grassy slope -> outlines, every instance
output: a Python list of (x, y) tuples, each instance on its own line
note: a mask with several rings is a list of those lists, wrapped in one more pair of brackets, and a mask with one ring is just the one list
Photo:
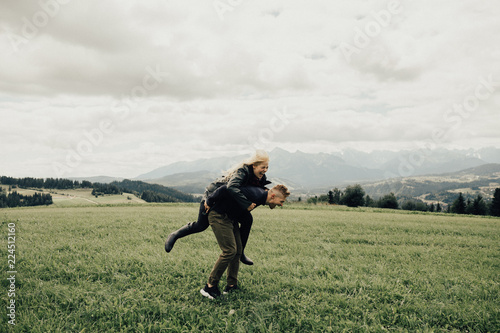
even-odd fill
[[(48, 207), (7, 209), (0, 211), (1, 231), (6, 236), (8, 222), (16, 222), (17, 289), (17, 324), (14, 331), (47, 332), (143, 332), (198, 332), (202, 331), (229, 332), (340, 332), (424, 331), (433, 332), (492, 332), (500, 330), (499, 294), (500, 270), (500, 219), (351, 209), (341, 207), (269, 209), (261, 207), (254, 212), (254, 225), (246, 253), (257, 263), (253, 266), (242, 266), (240, 273), (241, 291), (215, 303), (199, 295), (219, 251), (211, 230), (181, 239), (169, 255), (163, 251), (163, 242), (168, 233), (196, 217), (197, 204), (160, 204), (110, 207), (95, 206), (66, 208)], [(0, 325), (6, 326), (6, 290), (1, 304)], [(6, 262), (6, 237), (2, 237), (1, 253)], [(7, 281), (2, 279), (2, 285), (7, 291)]]
[[(121, 195), (107, 195), (96, 197), (91, 194), (92, 190), (88, 188), (80, 189), (50, 189), (36, 190), (15, 188), (13, 191), (17, 191), (19, 194), (31, 196), (36, 193), (50, 193), (53, 199), (53, 206), (60, 207), (90, 206), (95, 205), (119, 204), (140, 203), (146, 203), (145, 201), (137, 197), (133, 194), (128, 193), (124, 193)], [(8, 185), (1, 185), (7, 194), (8, 189)]]

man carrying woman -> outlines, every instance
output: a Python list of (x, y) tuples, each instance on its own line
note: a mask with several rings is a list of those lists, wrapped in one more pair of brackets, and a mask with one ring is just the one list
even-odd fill
[[(167, 253), (171, 251), (177, 239), (206, 230), (209, 225), (209, 221), (205, 206), (206, 199), (219, 188), (225, 184), (227, 187), (227, 191), (238, 207), (242, 210), (250, 211), (255, 208), (257, 204), (245, 196), (240, 189), (245, 186), (251, 186), (263, 189), (270, 183), (267, 179), (265, 174), (268, 170), (269, 160), (268, 154), (262, 150), (258, 150), (250, 158), (241, 162), (231, 169), (227, 171), (223, 177), (219, 178), (207, 186), (204, 196), (200, 204), (198, 217), (197, 221), (189, 223), (169, 235), (165, 243), (165, 249)], [(242, 221), (239, 229), (242, 245), (242, 251), (240, 259), (244, 264), (252, 265), (253, 261), (244, 255), (243, 251), (247, 243), (253, 220), (250, 213), (244, 217), (247, 220)]]
[[(243, 250), (243, 246), (240, 234), (240, 228), (239, 224), (244, 225), (244, 221), (248, 220), (249, 211), (240, 207), (232, 196), (228, 186), (225, 185), (220, 187), (208, 197), (205, 203), (205, 208), (208, 213), (208, 221), (214, 233), (220, 248), (222, 251), (211, 272), (206, 285), (200, 292), (203, 296), (213, 299), (218, 298), (221, 294), (218, 285), (223, 274), (227, 269), (227, 283), (224, 294), (238, 289), (238, 276), (240, 256)], [(240, 191), (257, 206), (262, 205), (267, 205), (272, 209), (278, 206), (282, 206), (286, 199), (290, 194), (287, 188), (283, 185), (276, 185), (269, 191), (263, 188), (255, 186), (249, 186), (241, 187)]]

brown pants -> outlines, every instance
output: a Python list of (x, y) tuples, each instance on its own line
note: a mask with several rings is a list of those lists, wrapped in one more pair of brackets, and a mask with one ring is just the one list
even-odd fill
[(217, 286), (225, 270), (227, 269), (227, 285), (236, 285), (240, 258), (242, 251), (242, 245), (238, 223), (232, 220), (225, 214), (221, 214), (213, 210), (211, 210), (208, 216), (209, 223), (214, 233), (220, 248), (222, 251), (209, 277), (208, 284)]

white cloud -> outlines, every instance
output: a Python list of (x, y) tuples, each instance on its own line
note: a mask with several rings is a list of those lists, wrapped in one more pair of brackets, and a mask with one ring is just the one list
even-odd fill
[[(499, 144), (500, 63), (499, 4), (483, 1), (401, 2), (397, 12), (385, 17), (392, 1), (335, 1), (242, 1), (220, 15), (211, 2), (187, 1), (76, 1), (49, 0), (42, 2), (1, 2), (0, 47), (7, 51), (0, 56), (0, 148), (0, 173), (15, 176), (56, 176), (54, 164), (67, 165), (68, 156), (85, 148), (91, 151), (66, 170), (66, 176), (104, 174), (129, 177), (175, 161), (245, 153), (259, 145), (267, 149), (277, 147), (315, 152), (328, 152), (348, 147), (364, 150), (415, 147), (431, 140), (434, 130), (443, 129), (449, 134), (438, 144), (471, 147)], [(468, 118), (452, 110), (455, 104), (464, 104), (482, 80), (492, 77), (493, 92), (481, 101)], [(341, 46), (347, 43), (359, 49), (347, 58)], [(370, 35), (360, 47), (360, 31)], [(280, 120), (279, 113), (291, 116)]]

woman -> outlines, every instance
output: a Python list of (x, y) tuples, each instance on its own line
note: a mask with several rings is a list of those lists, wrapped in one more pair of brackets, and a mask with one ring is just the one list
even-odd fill
[[(227, 171), (223, 177), (219, 178), (207, 186), (203, 199), (200, 204), (198, 217), (197, 221), (189, 223), (169, 235), (165, 243), (165, 251), (169, 253), (172, 249), (176, 240), (185, 236), (206, 230), (209, 226), (208, 217), (205, 207), (205, 202), (206, 198), (222, 185), (227, 185), (228, 192), (241, 208), (250, 211), (255, 208), (256, 204), (247, 199), (239, 189), (243, 186), (258, 186), (263, 188), (270, 183), (267, 179), (265, 174), (268, 170), (269, 158), (268, 154), (262, 150), (257, 150), (250, 158), (241, 162), (234, 167)], [(249, 213), (248, 221), (241, 221), (240, 231), (243, 250), (247, 243), (253, 219)], [(242, 251), (240, 259), (243, 264), (252, 265), (253, 261), (246, 257)]]

